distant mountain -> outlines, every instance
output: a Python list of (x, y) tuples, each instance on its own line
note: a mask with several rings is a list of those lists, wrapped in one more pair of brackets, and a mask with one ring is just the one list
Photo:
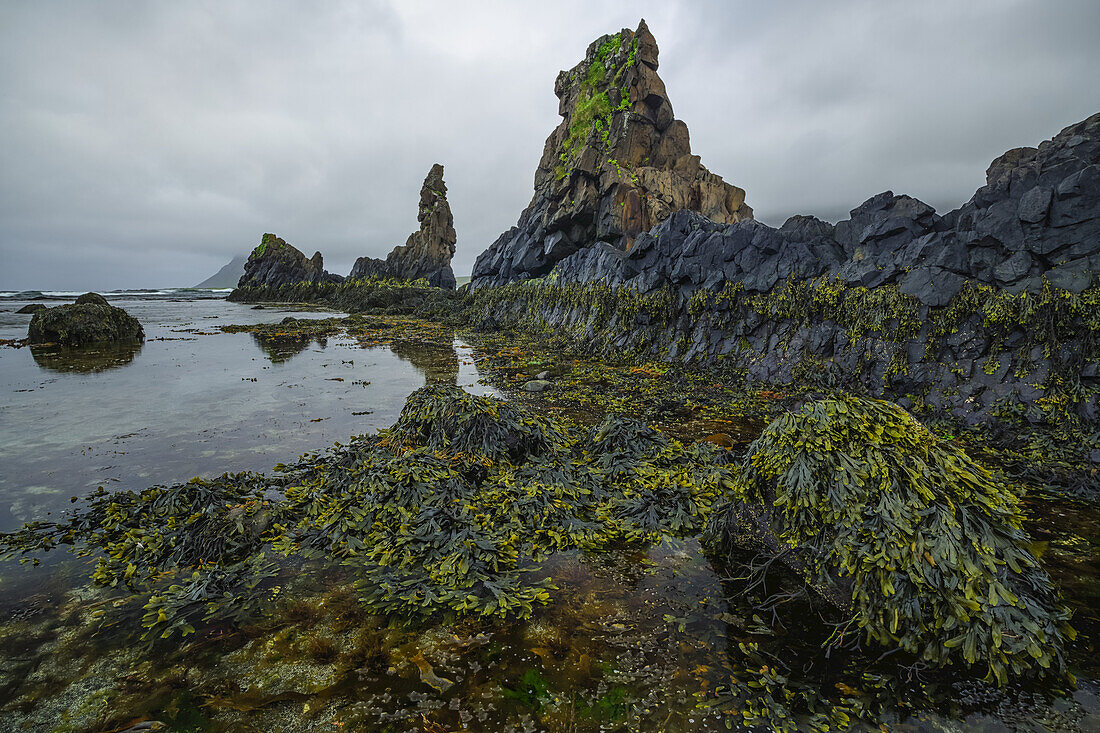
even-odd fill
[(240, 255), (235, 257), (215, 274), (207, 279), (194, 286), (197, 288), (235, 288), (244, 273), (244, 266), (247, 261), (247, 255)]

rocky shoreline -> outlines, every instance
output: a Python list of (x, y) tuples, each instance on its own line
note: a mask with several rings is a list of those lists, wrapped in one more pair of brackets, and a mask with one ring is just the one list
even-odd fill
[(1068, 127), (1038, 147), (1010, 150), (990, 164), (986, 183), (967, 204), (942, 216), (916, 198), (885, 192), (869, 199), (836, 224), (796, 215), (777, 230), (754, 220), (742, 192), (707, 171), (689, 151), (686, 126), (674, 118), (658, 68), (656, 42), (643, 22), (637, 29), (602, 37), (590, 45), (583, 61), (555, 81), (562, 122), (547, 140), (535, 179), (535, 196), (518, 223), (479, 256), (468, 291), (456, 298), (406, 290), (396, 282), (294, 283), (245, 277), (231, 299), (320, 302), (352, 312), (417, 314), (483, 329), (512, 329), (546, 335), (579, 352), (701, 366), (747, 387), (807, 386), (848, 390), (896, 400), (905, 408), (947, 414), (964, 421), (1097, 424), (1100, 410), (1100, 113)]

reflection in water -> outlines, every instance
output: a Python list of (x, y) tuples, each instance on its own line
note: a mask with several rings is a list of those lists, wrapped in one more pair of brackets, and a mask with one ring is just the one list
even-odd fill
[(269, 336), (258, 333), (252, 333), (252, 338), (272, 363), (283, 363), (305, 350), (315, 341), (321, 349), (327, 348), (327, 338), (323, 337), (314, 338), (308, 337), (298, 337), (291, 335)]
[(389, 349), (399, 358), (409, 363), (423, 374), (428, 384), (457, 384), (459, 369), (458, 357), (453, 347), (449, 346), (444, 347), (412, 342), (394, 342)]
[(33, 346), (29, 347), (34, 360), (38, 366), (52, 371), (63, 372), (92, 373), (105, 371), (128, 365), (133, 362), (136, 356), (142, 349), (143, 343), (139, 341), (104, 344), (77, 348), (56, 346)]

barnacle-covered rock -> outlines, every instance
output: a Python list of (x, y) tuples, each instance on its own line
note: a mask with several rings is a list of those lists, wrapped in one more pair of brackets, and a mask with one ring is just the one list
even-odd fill
[(723, 552), (745, 543), (788, 558), (788, 564), (840, 606), (848, 621), (847, 630), (937, 665), (955, 664), (987, 668), (989, 676), (1004, 684), (1009, 675), (1044, 669), (1064, 674), (1063, 643), (1074, 636), (1068, 614), (1050, 580), (1028, 548), (1017, 497), (1013, 489), (958, 448), (937, 438), (898, 406), (885, 402), (847, 396), (813, 402), (772, 422), (749, 449), (733, 487), (735, 496), (710, 516), (706, 536), (711, 548)]

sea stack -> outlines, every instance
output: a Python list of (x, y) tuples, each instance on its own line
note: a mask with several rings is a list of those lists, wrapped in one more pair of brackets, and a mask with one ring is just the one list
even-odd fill
[(405, 245), (395, 247), (385, 260), (363, 257), (357, 258), (348, 279), (357, 279), (375, 276), (411, 281), (422, 278), (428, 281), (432, 286), (455, 290), (456, 281), (450, 264), (455, 252), (457, 238), (453, 223), (453, 217), (446, 195), (447, 189), (443, 179), (444, 166), (438, 163), (432, 166), (421, 188), (418, 216), (419, 230), (409, 236)]
[(303, 253), (274, 234), (265, 233), (260, 244), (253, 250), (244, 266), (244, 272), (238, 283), (238, 288), (267, 286), (272, 287), (302, 283), (343, 282), (343, 277), (326, 272), (323, 267), (323, 258), (319, 251), (314, 254), (312, 258), (307, 258)]
[(473, 270), (473, 285), (493, 285), (545, 275), (559, 260), (600, 241), (626, 252), (638, 236), (680, 210), (695, 211), (718, 223), (729, 224), (752, 218), (752, 211), (745, 203), (745, 192), (707, 170), (691, 152), (687, 124), (675, 118), (664, 84), (657, 73), (658, 51), (656, 42), (643, 19), (635, 32), (628, 29), (599, 38), (588, 47), (584, 60), (570, 70), (559, 73), (555, 85), (562, 121), (548, 138), (534, 180), (535, 193), (516, 226), (500, 236), (477, 260)]

